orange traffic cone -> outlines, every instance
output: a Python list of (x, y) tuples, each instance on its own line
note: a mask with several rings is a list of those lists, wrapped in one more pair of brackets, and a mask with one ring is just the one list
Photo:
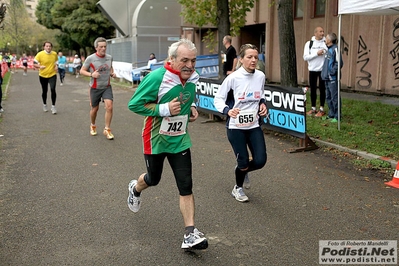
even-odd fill
[(386, 182), (385, 184), (395, 188), (399, 188), (399, 160), (398, 163), (396, 167), (396, 169), (394, 173), (393, 178), (390, 182)]

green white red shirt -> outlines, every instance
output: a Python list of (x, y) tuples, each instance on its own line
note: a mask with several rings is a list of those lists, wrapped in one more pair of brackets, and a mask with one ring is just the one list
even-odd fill
[[(180, 73), (170, 68), (170, 65), (166, 65), (151, 72), (143, 79), (128, 104), (128, 108), (137, 114), (145, 116), (144, 125), (142, 132), (143, 146), (144, 154), (177, 153), (185, 150), (191, 147), (192, 143), (189, 135), (187, 131), (191, 107), (195, 99), (196, 85), (199, 79), (199, 73), (193, 72), (190, 78), (185, 83), (180, 79)], [(181, 110), (179, 115), (174, 116), (170, 116), (168, 103), (177, 97), (181, 104)]]

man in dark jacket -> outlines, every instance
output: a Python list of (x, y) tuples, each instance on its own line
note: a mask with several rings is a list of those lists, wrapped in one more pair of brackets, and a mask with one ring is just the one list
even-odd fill
[(342, 59), (338, 51), (337, 42), (337, 37), (335, 33), (331, 33), (326, 36), (326, 44), (328, 48), (327, 53), (326, 52), (322, 70), (321, 77), (325, 82), (326, 92), (326, 99), (329, 109), (328, 115), (325, 119), (331, 119), (330, 122), (334, 123), (338, 122), (338, 76), (338, 60), (340, 60), (342, 69), (343, 64)]

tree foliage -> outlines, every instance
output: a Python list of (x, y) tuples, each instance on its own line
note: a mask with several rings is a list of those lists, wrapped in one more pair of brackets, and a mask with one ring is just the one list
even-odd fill
[[(203, 41), (210, 50), (211, 52), (215, 50), (216, 42), (214, 31), (211, 29), (216, 27), (218, 31), (217, 44), (218, 42), (218, 51), (222, 51), (224, 49), (222, 40), (225, 35), (237, 36), (240, 32), (241, 27), (245, 26), (246, 18), (246, 14), (254, 5), (255, 0), (177, 0), (184, 7), (181, 14), (186, 22), (197, 26), (201, 28), (206, 27), (208, 28), (207, 33), (203, 39)], [(219, 76), (222, 77), (222, 64), (220, 59), (219, 62)]]
[[(226, 34), (237, 36), (240, 32), (240, 28), (244, 26), (246, 21), (246, 14), (254, 5), (255, 0), (177, 0), (184, 7), (181, 14), (186, 22), (197, 26), (201, 28), (205, 26), (210, 28), (215, 26), (220, 31), (219, 25), (227, 20), (229, 25)], [(215, 37), (209, 29), (207, 36), (204, 40), (208, 43), (208, 48), (215, 44), (211, 38)], [(225, 13), (224, 10), (223, 6), (228, 7)]]
[(96, 38), (101, 36), (108, 39), (114, 37), (114, 28), (107, 18), (103, 15), (97, 7), (96, 4), (99, 0), (70, 0), (66, 1), (62, 0), (40, 0), (36, 10), (37, 22), (50, 29), (59, 29), (63, 33), (57, 36), (57, 40), (66, 48), (77, 50), (80, 48), (88, 48), (91, 52), (93, 49), (93, 43)]
[(2, 26), (0, 42), (0, 48), (5, 52), (10, 52), (19, 56), (23, 53), (26, 53), (32, 55), (36, 52), (36, 47), (40, 47), (40, 45), (45, 39), (49, 31), (45, 30), (39, 25), (32, 22), (25, 8), (24, 1), (22, 0), (10, 0), (7, 6), (7, 11)]
[[(20, 19), (20, 14), (27, 13), (24, 7), (22, 0), (10, 0), (10, 4), (9, 4), (7, 12), (9, 16), (7, 17), (6, 21), (5, 26), (8, 30), (7, 31), (9, 39), (7, 43), (11, 42), (13, 45), (18, 43), (20, 38), (28, 34), (26, 26), (25, 28), (24, 25), (24, 21)], [(16, 50), (19, 50), (17, 45), (16, 46)]]
[[(46, 1), (40, 0), (36, 8), (35, 15), (37, 19), (36, 22), (44, 26), (49, 29), (53, 29), (58, 28), (54, 24), (52, 19), (51, 10), (54, 4), (54, 1)], [(58, 29), (60, 29), (59, 26)]]
[[(219, 51), (222, 51), (222, 40), (223, 36), (228, 34), (234, 36), (239, 35), (241, 28), (245, 25), (247, 12), (251, 10), (254, 6), (255, 1), (262, 1), (260, 0), (177, 0), (184, 7), (181, 14), (187, 23), (198, 26), (199, 28), (208, 27), (208, 32), (203, 40), (212, 52), (215, 45), (214, 31), (210, 29), (216, 27), (218, 31), (218, 35)], [(297, 81), (296, 54), (294, 28), (293, 19), (293, 0), (280, 0), (278, 1), (271, 1), (270, 8), (277, 6), (278, 14), (279, 37), (280, 53), (280, 61), (281, 83), (284, 86), (288, 86), (297, 87)], [(219, 76), (221, 73), (221, 62), (219, 62)]]

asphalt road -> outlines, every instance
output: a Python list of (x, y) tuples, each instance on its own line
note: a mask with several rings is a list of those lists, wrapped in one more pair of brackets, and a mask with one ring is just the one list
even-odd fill
[(230, 194), (234, 181), (234, 157), (226, 136), (223, 122), (205, 123), (207, 116), (202, 116), (188, 127), (193, 141), (194, 192), (196, 203), (196, 226), (207, 235), (209, 246), (207, 250), (186, 252), (180, 249), (184, 227), (178, 205), (178, 194), (169, 165), (165, 161), (164, 176), (159, 185), (148, 189), (142, 193), (142, 207), (138, 213), (132, 213), (127, 206), (127, 187), (130, 180), (137, 177), (145, 170), (140, 136), (143, 118), (127, 110), (127, 103), (133, 93), (131, 88), (114, 88), (114, 116), (111, 127), (115, 136), (114, 141), (107, 140), (101, 133), (104, 123), (104, 110), (101, 105), (97, 121), (100, 135), (93, 137), (89, 135), (88, 81), (68, 74), (64, 86), (57, 85), (57, 115), (42, 112), (41, 93), (37, 72), (31, 71), (26, 77), (20, 72), (12, 75), (7, 97), (3, 104), (5, 111), (0, 130), (0, 169), (0, 265), (250, 265), (318, 265), (319, 240), (397, 240), (399, 235), (399, 190), (385, 187), (382, 173), (356, 169), (345, 158), (321, 149), (312, 152), (292, 153), (287, 152), (298, 145), (299, 141), (276, 134), (265, 134), (269, 161), (263, 169), (250, 174), (252, 188), (245, 190), (251, 202), (239, 204)]

